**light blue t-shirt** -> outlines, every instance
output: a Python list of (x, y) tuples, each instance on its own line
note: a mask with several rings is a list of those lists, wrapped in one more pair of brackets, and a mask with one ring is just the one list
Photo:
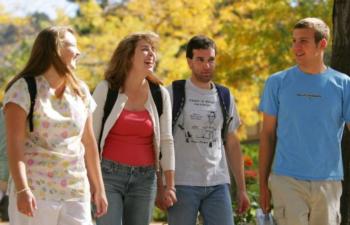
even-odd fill
[(350, 78), (344, 74), (329, 68), (323, 73), (314, 75), (305, 74), (296, 66), (273, 75), (266, 81), (265, 87), (260, 104), (260, 111), (264, 112), (270, 115), (277, 117), (277, 140), (272, 172), (278, 175), (288, 176), (303, 180), (339, 180), (343, 179), (343, 170), (340, 144), (345, 123), (350, 122)]

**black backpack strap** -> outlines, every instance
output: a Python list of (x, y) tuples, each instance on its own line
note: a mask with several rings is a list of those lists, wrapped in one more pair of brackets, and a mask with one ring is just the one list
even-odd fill
[(173, 133), (177, 121), (182, 112), (183, 109), (185, 104), (185, 86), (186, 80), (177, 80), (172, 82), (173, 101), (172, 116), (173, 114), (172, 123)]
[[(160, 87), (160, 85), (152, 82), (150, 81), (148, 81), (150, 88), (153, 100), (155, 102), (158, 114), (159, 119), (160, 118), (163, 112), (163, 102), (162, 95)], [(159, 155), (159, 161), (162, 157), (162, 152), (160, 152)]]
[(33, 122), (33, 115), (35, 102), (37, 91), (36, 83), (35, 78), (36, 77), (24, 77), (25, 80), (27, 84), (29, 93), (30, 95), (30, 108), (29, 112), (27, 116), (27, 119), (29, 123), (30, 132), (33, 132), (34, 127)]
[(98, 142), (98, 146), (100, 151), (101, 151), (100, 146), (102, 138), (102, 136), (106, 120), (110, 114), (115, 103), (118, 97), (118, 90), (114, 90), (110, 88), (108, 88), (108, 93), (107, 91), (106, 99), (104, 107), (104, 109), (101, 126), (100, 134)]
[(229, 113), (230, 102), (231, 100), (230, 93), (229, 89), (221, 85), (215, 83), (215, 87), (216, 87), (219, 98), (221, 108), (223, 115), (223, 124), (221, 134), (224, 145), (226, 142), (226, 137), (228, 130), (229, 123), (230, 123), (232, 118), (230, 118)]
[(161, 91), (160, 86), (159, 84), (156, 84), (150, 81), (149, 82), (150, 89), (151, 91), (152, 97), (156, 105), (157, 110), (158, 114), (159, 119), (163, 112), (163, 104), (162, 95)]

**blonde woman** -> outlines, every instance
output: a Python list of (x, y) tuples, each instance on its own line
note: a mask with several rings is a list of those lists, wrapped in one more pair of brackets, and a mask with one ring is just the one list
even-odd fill
[[(90, 206), (90, 195), (97, 208), (96, 216), (101, 216), (106, 213), (107, 203), (99, 163), (97, 146), (93, 132), (92, 123), (92, 113), (96, 105), (89, 92), (88, 87), (74, 76), (73, 71), (76, 66), (76, 60), (80, 53), (77, 47), (77, 42), (72, 28), (58, 26), (45, 29), (39, 33), (34, 43), (30, 57), (25, 68), (7, 85), (4, 101), (4, 110), (6, 126), (9, 166), (13, 181), (10, 185), (10, 201), (9, 206), (10, 224), (17, 225), (80, 225), (92, 224)], [(34, 77), (37, 90), (33, 113), (33, 127), (29, 127), (27, 116), (30, 110), (30, 98), (27, 84), (24, 78)]]

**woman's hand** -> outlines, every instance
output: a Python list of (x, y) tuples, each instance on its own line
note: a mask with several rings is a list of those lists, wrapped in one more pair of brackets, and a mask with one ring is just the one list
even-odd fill
[(37, 208), (37, 205), (36, 200), (33, 194), (29, 188), (21, 190), (17, 194), (17, 208), (19, 212), (27, 216), (32, 217), (34, 216), (34, 213)]
[(92, 195), (92, 200), (95, 206), (95, 215), (93, 215), (97, 218), (102, 216), (106, 214), (107, 213), (108, 205), (107, 198), (105, 193), (104, 191), (102, 192), (97, 192)]
[(157, 193), (155, 203), (156, 207), (157, 207), (162, 210), (165, 211), (167, 209), (166, 204), (165, 206), (163, 199), (164, 199), (163, 195), (164, 197), (164, 190), (165, 190), (163, 186), (163, 185), (157, 187)]

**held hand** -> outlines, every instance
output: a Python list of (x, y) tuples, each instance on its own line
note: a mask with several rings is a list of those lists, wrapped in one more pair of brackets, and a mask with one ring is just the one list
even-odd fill
[(167, 208), (172, 207), (177, 201), (176, 195), (176, 191), (175, 188), (165, 188), (163, 196), (163, 201), (166, 207)]
[(246, 191), (242, 191), (237, 193), (238, 206), (237, 210), (236, 210), (238, 214), (241, 214), (247, 211), (250, 206), (250, 202)]
[(162, 186), (157, 188), (157, 193), (155, 203), (156, 207), (157, 207), (162, 210), (165, 211), (167, 209), (166, 205), (165, 205), (163, 200), (164, 198), (164, 187)]
[(264, 185), (260, 184), (260, 206), (264, 213), (266, 214), (270, 212), (271, 210), (270, 199), (271, 201), (271, 195), (269, 190), (267, 186), (268, 185)]
[(106, 214), (107, 212), (108, 204), (105, 192), (104, 191), (102, 192), (97, 192), (93, 194), (92, 199), (96, 209), (95, 215), (93, 215), (97, 218), (102, 216)]
[(27, 216), (32, 217), (34, 216), (34, 213), (37, 208), (37, 205), (36, 200), (33, 194), (29, 188), (25, 189), (24, 189), (18, 192), (17, 193), (17, 208), (19, 212)]

